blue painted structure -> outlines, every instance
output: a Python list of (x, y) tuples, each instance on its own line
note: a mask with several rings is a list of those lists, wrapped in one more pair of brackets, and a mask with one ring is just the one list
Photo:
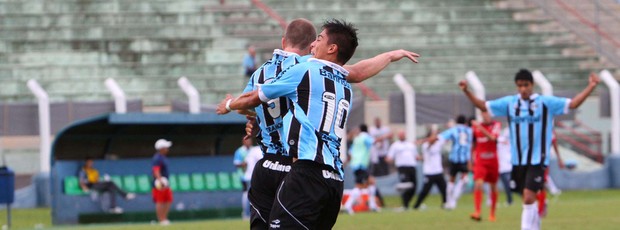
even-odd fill
[[(76, 122), (59, 132), (52, 146), (50, 185), (52, 197), (52, 220), (54, 224), (68, 224), (77, 223), (79, 214), (102, 212), (99, 200), (92, 200), (89, 195), (66, 195), (63, 191), (63, 179), (68, 176), (76, 176), (85, 158), (90, 157), (95, 160), (95, 166), (101, 174), (118, 175), (151, 175), (151, 158), (155, 151), (153, 144), (158, 138), (165, 138), (173, 142), (169, 155), (171, 173), (176, 174), (201, 172), (232, 172), (236, 170), (232, 163), (232, 155), (244, 135), (245, 117), (237, 115), (218, 116), (214, 114), (147, 114), (137, 113), (135, 114), (111, 114), (99, 116)], [(218, 208), (240, 207), (241, 191), (218, 191), (214, 192), (175, 192), (172, 209), (182, 206), (184, 210), (196, 210)], [(150, 193), (138, 195), (136, 199), (128, 201), (118, 197), (117, 202), (126, 212), (139, 211), (155, 211)]]

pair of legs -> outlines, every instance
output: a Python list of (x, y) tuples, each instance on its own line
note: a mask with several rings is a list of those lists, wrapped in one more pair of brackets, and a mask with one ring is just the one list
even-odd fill
[(444, 178), (444, 175), (440, 173), (440, 174), (429, 175), (425, 175), (424, 184), (421, 192), (418, 197), (414, 206), (414, 209), (418, 209), (430, 191), (433, 185), (437, 186), (441, 194), (442, 200), (442, 205), (446, 205), (446, 182)]
[(110, 181), (106, 181), (104, 182), (98, 182), (87, 185), (90, 189), (94, 190), (101, 193), (106, 192), (110, 194), (110, 210), (117, 208), (116, 201), (116, 196), (117, 194), (127, 199), (133, 198), (133, 196), (119, 188), (114, 182)]
[(401, 190), (401, 194), (402, 202), (404, 209), (408, 209), (410, 202), (415, 194), (417, 186), (417, 173), (415, 167), (397, 167), (400, 182), (398, 186), (399, 190)]
[[(450, 176), (449, 181), (447, 185), (447, 201), (446, 208), (451, 209), (456, 208), (458, 200), (459, 199), (468, 180), (467, 176), (469, 171), (468, 168), (467, 163), (450, 163)], [(456, 180), (458, 175), (458, 181)]]
[(276, 194), (281, 183), (288, 173), (288, 171), (280, 171), (270, 169), (270, 166), (277, 163), (279, 165), (284, 165), (283, 169), (291, 166), (293, 159), (277, 155), (269, 154), (265, 154), (263, 159), (259, 160), (255, 166), (250, 183), (248, 194), (248, 198), (250, 206), (250, 229), (257, 230), (269, 228), (269, 219), (274, 202)]
[(513, 201), (512, 194), (512, 190), (510, 186), (510, 172), (506, 172), (504, 173), (500, 173), (500, 179), (502, 183), (503, 188), (506, 194), (506, 197), (508, 205), (511, 205)]
[(345, 204), (344, 207), (349, 214), (354, 214), (353, 206), (358, 199), (362, 194), (362, 189), (367, 189), (369, 197), (369, 205), (370, 209), (375, 211), (378, 210), (376, 199), (376, 189), (375, 185), (374, 178), (370, 176), (366, 170), (362, 169), (358, 169), (354, 171), (355, 179), (356, 184), (354, 189), (352, 189), (348, 199)]
[(544, 172), (546, 167), (542, 165), (530, 165), (528, 166), (514, 166), (511, 175), (512, 182), (515, 186), (513, 190), (522, 192), (523, 202), (523, 207), (521, 219), (521, 228), (524, 230), (539, 230), (541, 225), (537, 202), (537, 193), (543, 189), (544, 183)]
[(337, 219), (340, 210), (343, 188), (343, 181), (339, 173), (330, 167), (313, 161), (305, 160), (298, 160), (293, 165), (292, 169), (283, 180), (277, 192), (269, 218), (269, 229), (332, 229)]
[(474, 220), (481, 221), (481, 208), (483, 192), (483, 186), (485, 182), (489, 184), (491, 192), (490, 196), (491, 200), (491, 208), (489, 218), (490, 221), (495, 221), (495, 214), (497, 199), (498, 194), (496, 184), (499, 179), (498, 167), (499, 167), (496, 159), (490, 160), (485, 160), (479, 159), (474, 168), (474, 178), (475, 182), (474, 189), (474, 200), (475, 212), (469, 216)]
[(153, 200), (155, 204), (157, 218), (160, 224), (165, 225), (169, 225), (168, 215), (172, 202), (173, 198), (172, 193), (169, 187), (165, 187), (160, 189), (153, 188), (152, 192)]

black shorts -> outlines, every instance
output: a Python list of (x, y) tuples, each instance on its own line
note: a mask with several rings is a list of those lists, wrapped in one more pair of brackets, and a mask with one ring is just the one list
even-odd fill
[(399, 180), (400, 182), (401, 183), (397, 184), (397, 189), (408, 189), (410, 188), (415, 189), (417, 185), (417, 175), (416, 168), (412, 166), (407, 166), (405, 167), (399, 167), (397, 168)]
[(545, 179), (544, 173), (547, 166), (541, 165), (531, 165), (529, 166), (513, 166), (511, 174), (511, 180), (510, 185), (512, 190), (521, 194), (525, 188), (526, 188), (534, 192), (537, 192), (543, 188)]
[(329, 166), (312, 161), (306, 160), (299, 160), (293, 164), (292, 169), (282, 182), (278, 190), (271, 213), (269, 220), (269, 229), (332, 229), (337, 219), (340, 209), (343, 191), (343, 181), (341, 176)]
[(263, 158), (256, 163), (252, 174), (251, 185), (248, 193), (248, 197), (251, 206), (250, 217), (251, 229), (267, 229), (269, 225), (267, 223), (275, 199), (275, 195), (281, 182), (291, 169), (292, 162), (292, 158), (279, 155), (266, 154)]
[(358, 169), (354, 171), (355, 181), (356, 184), (365, 184), (368, 182), (369, 178), (369, 174), (367, 170), (363, 169)]
[(464, 174), (468, 173), (469, 172), (468, 168), (467, 163), (454, 163), (450, 162), (450, 170), (449, 175), (452, 177), (454, 177), (460, 172)]

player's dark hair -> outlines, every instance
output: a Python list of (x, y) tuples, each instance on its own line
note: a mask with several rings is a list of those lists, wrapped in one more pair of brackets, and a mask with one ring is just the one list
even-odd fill
[(338, 52), (337, 57), (338, 61), (344, 64), (350, 60), (354, 53), (358, 44), (357, 29), (350, 23), (348, 23), (343, 20), (333, 19), (325, 21), (322, 27), (326, 32), (328, 36), (328, 44), (336, 44), (338, 48)]
[(300, 18), (301, 19), (296, 19), (290, 22), (287, 27), (284, 33), (284, 37), (288, 45), (292, 47), (297, 48), (302, 50), (307, 48), (315, 40), (316, 36), (316, 29), (312, 23), (308, 20)]
[(457, 116), (456, 121), (457, 124), (466, 124), (467, 120), (466, 116), (461, 114)]
[(368, 132), (368, 128), (366, 124), (361, 124), (360, 127), (359, 126), (361, 132)]
[(475, 116), (471, 116), (470, 118), (469, 116), (468, 122), (468, 126), (472, 126), (472, 122), (477, 119), (476, 118)]
[(516, 73), (514, 81), (515, 81), (515, 83), (520, 80), (523, 80), (528, 81), (531, 83), (533, 83), (534, 82), (532, 74), (529, 70), (525, 69), (520, 69), (519, 72)]

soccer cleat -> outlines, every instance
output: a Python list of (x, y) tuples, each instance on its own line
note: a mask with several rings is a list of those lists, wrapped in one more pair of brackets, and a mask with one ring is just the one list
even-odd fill
[(494, 216), (489, 216), (489, 221), (492, 222), (496, 222), (496, 217)]
[(162, 226), (166, 226), (170, 225), (170, 221), (166, 219), (166, 220), (161, 221), (158, 223)]
[(478, 213), (472, 213), (471, 215), (470, 213), (470, 218), (473, 220), (480, 222), (482, 219), (480, 214)]

